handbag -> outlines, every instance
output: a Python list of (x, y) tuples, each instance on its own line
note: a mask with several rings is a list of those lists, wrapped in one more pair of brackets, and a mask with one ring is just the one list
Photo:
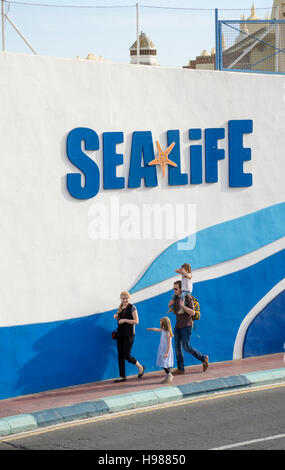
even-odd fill
[(111, 337), (112, 335), (112, 339), (114, 340), (117, 340), (118, 338), (118, 333), (117, 329), (113, 331)]

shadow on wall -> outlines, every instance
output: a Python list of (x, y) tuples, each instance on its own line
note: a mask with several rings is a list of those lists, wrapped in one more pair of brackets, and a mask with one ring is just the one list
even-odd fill
[(114, 320), (112, 315), (112, 326), (108, 315), (104, 314), (104, 322), (101, 314), (79, 319), (47, 324), (30, 325), (26, 328), (28, 333), (27, 344), (28, 349), (32, 344), (32, 351), (25, 352), (33, 356), (19, 371), (16, 386), (17, 394), (28, 394), (50, 389), (66, 387), (71, 385), (103, 380), (109, 375), (116, 376), (114, 358), (117, 354), (115, 342), (110, 338)]

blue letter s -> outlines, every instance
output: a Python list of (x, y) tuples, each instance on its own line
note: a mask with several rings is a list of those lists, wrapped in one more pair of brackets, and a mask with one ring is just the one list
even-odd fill
[(67, 155), (70, 161), (80, 170), (85, 174), (85, 183), (83, 187), (81, 184), (81, 174), (77, 173), (73, 173), (67, 174), (67, 188), (72, 197), (79, 199), (88, 199), (94, 197), (99, 192), (100, 178), (100, 173), (97, 164), (82, 151), (81, 146), (82, 141), (84, 141), (86, 150), (99, 150), (99, 139), (97, 134), (94, 130), (87, 128), (75, 128), (68, 134), (67, 141)]

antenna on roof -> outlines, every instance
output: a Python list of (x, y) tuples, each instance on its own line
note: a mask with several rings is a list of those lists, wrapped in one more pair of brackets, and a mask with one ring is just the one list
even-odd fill
[(23, 40), (32, 51), (35, 54), (37, 54), (28, 41), (21, 32), (12, 21), (5, 12), (5, 10), (4, 6), (5, 0), (1, 0), (1, 6), (2, 26), (2, 52), (5, 52), (5, 19), (9, 20), (8, 21), (15, 30), (17, 33)]
[(137, 64), (140, 64), (140, 49), (139, 32), (139, 5), (140, 4), (136, 3), (136, 23), (137, 41)]

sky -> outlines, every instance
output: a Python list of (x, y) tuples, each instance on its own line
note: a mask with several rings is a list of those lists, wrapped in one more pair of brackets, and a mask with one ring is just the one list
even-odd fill
[[(43, 55), (68, 58), (85, 57), (90, 53), (110, 61), (120, 63), (130, 63), (129, 49), (136, 39), (136, 1), (126, 0), (13, 0), (5, 2), (5, 10), (10, 19), (24, 35), (38, 54)], [(239, 19), (242, 14), (247, 18), (250, 14), (252, 0), (143, 0), (139, 3), (139, 28), (151, 38), (157, 48), (158, 61), (161, 66), (180, 67), (187, 64), (205, 49), (210, 53), (215, 44), (215, 8), (219, 9), (220, 19)], [(32, 53), (6, 19), (5, 26), (5, 48), (7, 52)], [(272, 0), (255, 0), (256, 16), (263, 20), (267, 12), (271, 15)], [(185, 10), (191, 8), (200, 10)]]

